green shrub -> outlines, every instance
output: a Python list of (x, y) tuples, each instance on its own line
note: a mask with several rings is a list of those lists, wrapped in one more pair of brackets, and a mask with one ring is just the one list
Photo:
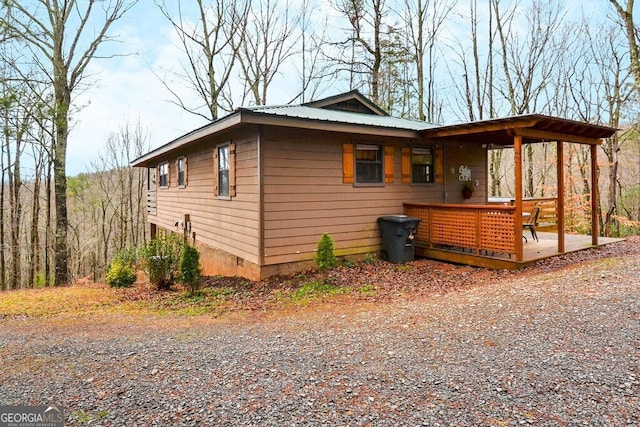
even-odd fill
[(327, 233), (323, 233), (317, 247), (317, 251), (315, 261), (319, 269), (324, 270), (332, 268), (337, 265), (337, 260), (334, 251), (334, 240)]
[(111, 262), (118, 260), (133, 266), (137, 265), (138, 259), (138, 252), (135, 250), (137, 249), (125, 247), (117, 251), (113, 256)]
[(150, 282), (156, 286), (158, 290), (169, 289), (174, 282), (179, 273), (180, 263), (182, 252), (183, 242), (181, 237), (175, 234), (158, 236), (147, 243), (141, 252), (142, 263), (145, 271), (148, 275)]
[(121, 260), (115, 259), (117, 260), (112, 261), (108, 268), (105, 278), (107, 284), (112, 287), (129, 287), (135, 282), (136, 278), (135, 270), (134, 266)]
[(195, 247), (188, 245), (184, 245), (180, 265), (180, 280), (182, 283), (190, 288), (190, 293), (195, 294), (199, 287), (202, 275), (202, 270), (199, 265), (200, 253)]
[(375, 264), (377, 261), (377, 255), (374, 253), (367, 253), (364, 259), (364, 263), (370, 265)]

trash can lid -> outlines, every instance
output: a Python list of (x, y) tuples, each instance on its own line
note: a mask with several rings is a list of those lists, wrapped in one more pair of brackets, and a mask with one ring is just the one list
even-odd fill
[(420, 221), (420, 219), (406, 215), (400, 214), (396, 215), (391, 215), (380, 217), (379, 216), (378, 221), (383, 221), (401, 223)]

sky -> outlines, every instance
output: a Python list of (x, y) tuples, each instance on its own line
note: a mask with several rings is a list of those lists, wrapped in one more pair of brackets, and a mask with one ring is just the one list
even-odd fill
[(159, 146), (195, 128), (205, 124), (204, 120), (188, 114), (170, 102), (170, 95), (155, 73), (162, 72), (162, 67), (174, 67), (181, 53), (173, 46), (173, 30), (150, 0), (143, 0), (111, 28), (111, 33), (119, 42), (108, 47), (127, 54), (120, 57), (93, 60), (89, 67), (87, 81), (88, 85), (74, 100), (78, 109), (73, 116), (73, 126), (69, 138), (67, 168), (68, 175), (73, 175), (90, 170), (92, 165), (105, 150), (104, 144), (110, 136), (129, 124), (133, 125), (139, 122), (148, 135), (151, 148)]
[[(172, 97), (158, 77), (165, 70), (178, 69), (178, 63), (185, 55), (179, 50), (175, 31), (152, 0), (139, 0), (138, 4), (123, 17), (112, 25), (110, 34), (118, 40), (117, 44), (112, 43), (106, 49), (129, 54), (120, 57), (93, 60), (89, 67), (87, 80), (89, 84), (75, 98), (75, 105), (79, 108), (72, 117), (73, 125), (68, 143), (67, 174), (71, 176), (91, 170), (93, 165), (105, 151), (104, 144), (112, 134), (116, 133), (128, 123), (133, 125), (139, 121), (143, 129), (147, 131), (151, 150), (207, 123), (203, 118), (190, 114), (171, 102)], [(279, 104), (286, 103), (295, 96), (296, 88), (287, 83), (286, 74), (296, 70), (285, 70), (274, 83), (274, 90), (270, 92), (268, 104)], [(181, 84), (177, 81), (172, 90), (181, 91)], [(181, 92), (188, 93), (183, 87)]]
[[(80, 108), (72, 115), (73, 125), (69, 139), (67, 165), (67, 174), (71, 176), (92, 170), (92, 165), (100, 162), (99, 157), (105, 153), (105, 143), (110, 136), (129, 124), (134, 125), (139, 121), (148, 136), (150, 149), (160, 146), (196, 128), (206, 124), (205, 120), (188, 113), (170, 102), (171, 96), (157, 75), (168, 69), (177, 69), (179, 60), (185, 55), (177, 48), (175, 32), (152, 0), (139, 0), (138, 4), (121, 19), (112, 25), (110, 34), (119, 41), (106, 47), (110, 51), (124, 53), (128, 55), (105, 59), (94, 59), (88, 68), (87, 87), (75, 96), (75, 105)], [(268, 99), (268, 104), (282, 104), (293, 98), (297, 89), (287, 82), (287, 76), (296, 70), (284, 70), (274, 83)], [(595, 10), (610, 2), (605, 0), (582, 1), (580, 6)], [(349, 88), (336, 88), (332, 93), (324, 93), (323, 97), (333, 95)], [(173, 90), (188, 92), (177, 82)]]

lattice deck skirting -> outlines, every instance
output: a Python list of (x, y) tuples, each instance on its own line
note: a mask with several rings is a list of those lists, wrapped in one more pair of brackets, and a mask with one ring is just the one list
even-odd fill
[(516, 233), (515, 226), (515, 208), (508, 206), (408, 204), (404, 204), (404, 214), (421, 219), (416, 236), (416, 241), (422, 245), (428, 247), (444, 246), (460, 248), (476, 254), (495, 252), (511, 255), (516, 253), (515, 239), (520, 237), (520, 233)]

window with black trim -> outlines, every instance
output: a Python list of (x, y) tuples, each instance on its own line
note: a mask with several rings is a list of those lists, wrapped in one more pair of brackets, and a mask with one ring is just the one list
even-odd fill
[(160, 188), (168, 188), (169, 184), (169, 163), (167, 162), (163, 162), (165, 163), (161, 163), (158, 167), (158, 179)]
[(230, 197), (230, 145), (228, 144), (218, 146), (217, 158), (218, 188), (218, 196), (226, 197)]
[(179, 157), (177, 160), (177, 183), (178, 187), (184, 188), (186, 185), (186, 157), (182, 156), (184, 157)]
[(412, 176), (412, 183), (434, 183), (434, 161), (433, 150), (429, 148), (412, 148), (411, 154)]
[(378, 184), (383, 183), (383, 154), (381, 146), (364, 144), (356, 144), (355, 151), (355, 168), (356, 166), (355, 182), (363, 184)]

